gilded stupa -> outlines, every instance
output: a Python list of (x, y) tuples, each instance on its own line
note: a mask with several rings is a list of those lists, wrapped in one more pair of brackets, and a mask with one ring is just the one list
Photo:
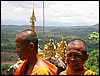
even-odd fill
[(33, 31), (37, 31), (35, 29), (35, 24), (36, 18), (34, 12), (34, 8), (33, 10), (31, 18), (30, 16), (30, 20), (31, 26)]

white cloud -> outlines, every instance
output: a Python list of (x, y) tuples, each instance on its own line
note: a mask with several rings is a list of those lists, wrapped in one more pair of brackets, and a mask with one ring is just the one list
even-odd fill
[[(98, 22), (99, 17), (98, 19), (99, 15), (99, 9), (98, 8), (100, 7), (96, 6), (96, 7), (94, 6), (98, 3), (93, 2), (89, 1), (91, 2), (85, 1), (87, 2), (83, 1), (85, 2), (81, 1), (82, 2), (77, 1), (79, 2), (75, 1), (74, 2), (72, 1), (68, 1), (62, 2), (64, 1), (60, 2), (57, 2), (57, 4), (52, 6), (46, 10), (47, 12), (46, 11), (47, 21), (48, 19), (52, 21), (53, 19), (53, 21), (68, 22), (77, 22), (75, 21), (79, 22), (84, 21), (85, 22), (86, 20), (86, 23), (89, 16), (89, 20), (91, 15), (91, 20), (90, 20), (91, 22), (95, 15), (95, 18), (97, 18), (96, 22), (97, 20)], [(52, 11), (52, 12), (49, 11), (53, 10)]]
[[(95, 23), (93, 24), (99, 23), (99, 1), (44, 1), (44, 9), (45, 21), (54, 22), (69, 23)], [(9, 19), (12, 20), (22, 20), (28, 22), (29, 22), (30, 16), (31, 16), (33, 7), (34, 7), (36, 18), (38, 23), (38, 21), (43, 21), (43, 1), (33, 1), (35, 2), (31, 1), (1, 1), (1, 20)]]

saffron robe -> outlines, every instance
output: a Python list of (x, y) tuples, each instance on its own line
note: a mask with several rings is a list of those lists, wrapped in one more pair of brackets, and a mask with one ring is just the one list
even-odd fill
[(79, 71), (75, 71), (71, 70), (68, 66), (66, 70), (66, 75), (96, 75), (96, 73), (90, 70), (89, 70), (85, 67), (84, 66), (83, 70)]
[[(43, 63), (44, 61), (48, 66), (49, 67), (42, 66), (44, 67), (37, 68), (36, 70), (32, 71), (31, 75), (56, 75), (57, 73), (58, 68), (56, 66), (49, 62), (43, 59)], [(24, 60), (20, 65), (16, 71), (15, 71), (14, 75), (24, 75), (25, 70), (27, 62), (28, 62), (28, 60)]]

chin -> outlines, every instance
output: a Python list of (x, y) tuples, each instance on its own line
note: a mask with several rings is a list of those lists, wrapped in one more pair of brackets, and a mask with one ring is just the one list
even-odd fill
[(77, 68), (71, 67), (73, 68), (70, 67), (71, 70), (76, 71), (79, 69)]
[(79, 69), (78, 66), (73, 66), (69, 65), (70, 69), (75, 71)]

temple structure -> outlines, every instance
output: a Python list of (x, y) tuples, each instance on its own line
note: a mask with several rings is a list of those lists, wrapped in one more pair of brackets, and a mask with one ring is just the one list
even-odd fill
[(37, 31), (35, 29), (35, 24), (36, 18), (34, 12), (34, 8), (33, 10), (31, 18), (30, 16), (30, 20), (31, 26), (33, 31)]

